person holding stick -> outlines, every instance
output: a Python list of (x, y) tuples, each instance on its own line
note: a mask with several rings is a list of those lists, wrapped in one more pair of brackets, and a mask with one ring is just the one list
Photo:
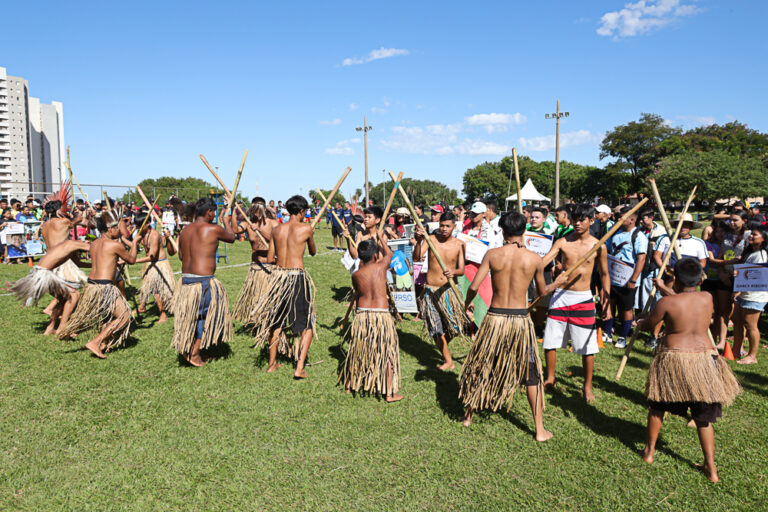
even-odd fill
[[(160, 314), (158, 324), (164, 323), (168, 320), (167, 311), (171, 311), (171, 305), (174, 292), (175, 283), (173, 271), (168, 260), (168, 255), (172, 256), (176, 253), (172, 246), (167, 242), (171, 235), (169, 229), (164, 229), (162, 235), (147, 223), (150, 213), (138, 215), (135, 220), (141, 227), (135, 236), (139, 238), (147, 255), (136, 260), (136, 263), (144, 263), (142, 270), (142, 282), (139, 294), (140, 302), (137, 311), (141, 313), (146, 313), (146, 301), (153, 295)], [(168, 246), (168, 254), (163, 246)]]
[[(304, 196), (294, 195), (285, 204), (290, 216), (289, 221), (272, 229), (267, 261), (277, 261), (268, 282), (270, 293), (261, 295), (255, 309), (254, 316), (257, 320), (254, 328), (256, 345), (260, 346), (269, 341), (269, 358), (268, 373), (276, 371), (280, 367), (276, 360), (278, 351), (285, 356), (294, 358), (297, 362), (294, 377), (300, 380), (308, 376), (304, 368), (315, 328), (314, 283), (304, 267), (304, 252), (306, 247), (312, 257), (317, 253), (313, 236), (315, 224), (307, 225), (302, 222), (303, 214), (310, 207)], [(299, 343), (289, 344), (285, 335), (287, 329), (300, 338)]]
[(527, 225), (524, 215), (516, 211), (503, 214), (498, 222), (507, 244), (487, 252), (467, 292), (464, 309), (469, 309), (483, 281), (490, 272), (493, 290), (493, 296), (490, 308), (482, 323), (461, 371), (459, 397), (465, 409), (462, 425), (470, 426), (475, 410), (488, 409), (495, 411), (505, 405), (510, 405), (517, 386), (522, 385), (526, 386), (528, 400), (533, 414), (537, 441), (544, 442), (552, 437), (552, 433), (543, 428), (543, 410), (544, 406), (541, 363), (536, 345), (536, 337), (533, 324), (527, 309), (527, 293), (529, 284), (534, 278), (540, 295), (545, 295), (567, 280), (565, 274), (549, 286), (544, 282), (542, 260), (537, 254), (525, 248), (522, 236)]
[[(200, 367), (205, 364), (200, 351), (230, 340), (232, 329), (232, 322), (229, 310), (229, 301), (223, 285), (214, 276), (216, 268), (216, 253), (219, 242), (232, 243), (236, 240), (235, 230), (237, 226), (235, 217), (224, 214), (224, 227), (215, 223), (217, 208), (215, 201), (210, 197), (204, 197), (197, 200), (195, 221), (184, 227), (179, 236), (179, 258), (182, 262), (182, 280), (174, 298), (175, 319), (172, 346), (191, 365)], [(234, 199), (230, 194), (229, 201)]]
[[(443, 363), (437, 367), (445, 372), (455, 367), (448, 345), (451, 339), (456, 336), (463, 336), (465, 331), (469, 327), (470, 321), (461, 302), (452, 289), (450, 281), (457, 276), (464, 275), (464, 243), (452, 236), (455, 226), (455, 216), (450, 212), (441, 214), (438, 234), (427, 235), (421, 227), (415, 227), (415, 245), (413, 253), (413, 261), (420, 261), (426, 251), (425, 240), (428, 235), (438, 254), (429, 251), (428, 269), (424, 294), (418, 299), (419, 315), (424, 319), (428, 334), (435, 342), (444, 359)], [(439, 256), (447, 268), (443, 272), (437, 259)]]
[[(388, 239), (383, 230), (379, 229), (379, 225), (381, 221), (383, 213), (382, 209), (376, 206), (372, 206), (364, 209), (363, 222), (364, 231), (358, 231), (354, 238), (355, 241), (358, 246), (364, 240), (372, 239), (378, 243), (382, 242), (385, 246)], [(354, 244), (348, 244), (350, 255), (353, 259), (358, 259), (358, 250)], [(342, 231), (343, 237), (349, 237), (350, 235), (346, 225)]]

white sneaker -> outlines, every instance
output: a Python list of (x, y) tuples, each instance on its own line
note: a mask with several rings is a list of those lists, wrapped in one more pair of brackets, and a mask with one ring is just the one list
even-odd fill
[(612, 336), (607, 335), (604, 331), (602, 337), (603, 344), (612, 344), (613, 342)]
[(623, 337), (618, 337), (618, 338), (615, 344), (615, 347), (621, 349), (626, 348), (627, 344), (626, 343), (626, 339)]

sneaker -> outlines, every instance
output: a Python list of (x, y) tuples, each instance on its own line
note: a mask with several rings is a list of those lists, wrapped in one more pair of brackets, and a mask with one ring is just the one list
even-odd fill
[(604, 344), (611, 344), (613, 343), (613, 339), (612, 336), (607, 335), (604, 331), (602, 339)]
[(646, 348), (650, 349), (652, 350), (656, 348), (657, 344), (657, 339), (653, 337), (652, 337), (648, 340), (647, 340), (645, 344)]
[(623, 337), (618, 337), (618, 338), (615, 344), (615, 347), (621, 349), (626, 348), (626, 339)]

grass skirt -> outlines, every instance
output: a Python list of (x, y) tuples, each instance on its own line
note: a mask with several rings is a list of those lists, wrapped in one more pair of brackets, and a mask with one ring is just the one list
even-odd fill
[(272, 272), (274, 265), (268, 264), (260, 265), (257, 263), (251, 263), (249, 270), (244, 283), (238, 296), (232, 314), (233, 319), (238, 321), (246, 325), (254, 325), (256, 322), (253, 316), (260, 298), (269, 288), (267, 286), (270, 274), (266, 271)]
[(145, 263), (142, 269), (142, 282), (139, 294), (141, 303), (145, 304), (149, 298), (155, 294), (159, 295), (166, 309), (170, 311), (174, 292), (175, 282), (172, 268), (167, 259), (161, 261)]
[(425, 325), (430, 336), (442, 334), (449, 340), (457, 336), (463, 336), (471, 322), (466, 313), (463, 305), (452, 290), (450, 284), (446, 284), (440, 287), (425, 285), (424, 292), (418, 302), (418, 307), (420, 315), (424, 320)]
[[(278, 353), (291, 359), (297, 360), (301, 347), (293, 340), (289, 340), (287, 336), (291, 326), (292, 318), (297, 312), (297, 304), (303, 302), (307, 307), (306, 315), (309, 319), (308, 328), (315, 332), (315, 286), (309, 274), (304, 269), (291, 269), (273, 266), (264, 286), (266, 292), (260, 295), (249, 321), (253, 324), (254, 341), (257, 348), (268, 345), (273, 332), (278, 328), (283, 329), (277, 341), (278, 345)], [(295, 296), (298, 290), (303, 290), (304, 296), (300, 297)]]
[(660, 402), (692, 402), (719, 403), (729, 406), (742, 389), (725, 360), (711, 351), (694, 352), (662, 348), (655, 356), (651, 364), (646, 384), (646, 397), (650, 400)]
[[(388, 309), (366, 309), (362, 308), (357, 310), (356, 314), (349, 330), (349, 348), (338, 379), (343, 382), (345, 389), (389, 396), (398, 392), (399, 388), (400, 374), (399, 341), (393, 317)], [(393, 370), (391, 386), (387, 385), (386, 373), (388, 364)]]
[(506, 404), (507, 409), (511, 408), (513, 396), (517, 386), (528, 379), (529, 363), (534, 363), (539, 376), (539, 392), (543, 393), (542, 380), (542, 366), (536, 345), (536, 340), (533, 322), (528, 315), (508, 315), (489, 312), (484, 319), (466, 358), (460, 378), (459, 396), (465, 408), (476, 410), (488, 409), (496, 411)]
[[(131, 321), (131, 312), (129, 304), (125, 298), (114, 284), (98, 284), (88, 283), (82, 292), (79, 301), (64, 330), (58, 334), (59, 339), (69, 339), (71, 335), (94, 329), (100, 329), (106, 324), (119, 319), (118, 327), (110, 333), (104, 341), (107, 351), (123, 346), (128, 337)], [(114, 315), (117, 309), (118, 316)]]
[[(187, 355), (191, 353), (192, 347), (197, 337), (197, 324), (203, 299), (203, 284), (198, 282), (191, 284), (181, 284), (176, 291), (174, 298), (174, 333), (172, 341), (172, 346), (177, 353)], [(229, 301), (224, 287), (220, 281), (213, 277), (209, 280), (210, 292), (210, 301), (204, 321), (200, 348), (205, 349), (230, 341), (232, 334), (232, 322), (229, 310)]]
[(81, 269), (70, 259), (65, 261), (65, 262), (53, 269), (55, 275), (65, 281), (72, 283), (74, 288), (82, 288), (87, 282), (87, 277)]
[(23, 302), (25, 306), (36, 305), (43, 295), (48, 294), (63, 302), (68, 300), (71, 288), (78, 288), (81, 286), (79, 282), (69, 282), (64, 280), (58, 276), (51, 270), (36, 266), (30, 270), (28, 274), (17, 281), (11, 289), (18, 299)]

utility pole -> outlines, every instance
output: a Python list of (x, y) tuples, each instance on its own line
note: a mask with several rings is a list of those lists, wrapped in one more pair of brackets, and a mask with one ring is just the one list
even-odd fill
[(382, 174), (383, 194), (383, 198), (382, 207), (386, 207), (387, 202), (386, 191), (386, 183), (385, 174), (386, 170), (382, 168)]
[(373, 129), (372, 127), (367, 125), (366, 117), (364, 115), (364, 120), (363, 127), (357, 127), (356, 131), (360, 132), (361, 130), (364, 134), (364, 148), (365, 170), (365, 201), (364, 208), (368, 208), (369, 198), (369, 187), (368, 172), (367, 149), (367, 132)]
[(569, 117), (569, 112), (565, 112), (561, 113), (559, 107), (559, 100), (557, 100), (556, 107), (556, 113), (550, 114), (544, 114), (546, 119), (556, 118), (556, 158), (555, 165), (556, 163), (555, 174), (555, 199), (554, 206), (557, 207), (560, 205), (560, 182), (559, 159), (559, 122), (561, 117)]

